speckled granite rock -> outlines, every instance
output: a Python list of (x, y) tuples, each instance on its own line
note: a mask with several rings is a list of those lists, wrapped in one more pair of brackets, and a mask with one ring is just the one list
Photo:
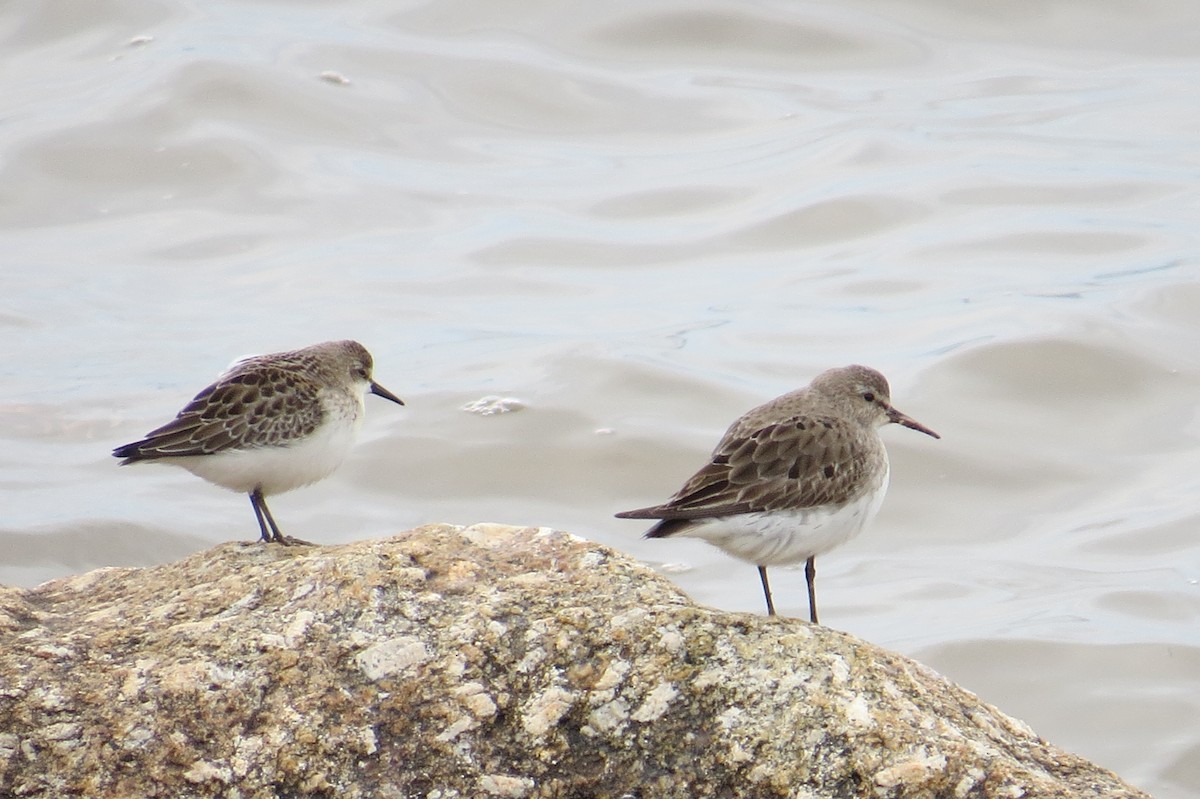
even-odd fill
[(693, 606), (663, 578), (621, 554), (556, 531), (481, 525), (424, 527), (391, 539), (334, 547), (289, 547), (231, 543), (160, 568), (102, 570), (24, 591), (0, 588), (0, 795), (60, 797), (622, 797), (1144, 797), (1107, 771), (1049, 745), (1023, 726), (917, 664), (841, 633), (793, 620), (730, 614)]

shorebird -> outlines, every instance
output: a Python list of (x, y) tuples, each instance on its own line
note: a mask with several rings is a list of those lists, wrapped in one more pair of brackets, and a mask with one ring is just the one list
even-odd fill
[(818, 623), (815, 589), (815, 558), (859, 534), (877, 513), (889, 483), (889, 460), (878, 430), (894, 422), (939, 439), (938, 434), (892, 407), (888, 382), (876, 369), (854, 365), (822, 372), (809, 386), (783, 395), (749, 411), (730, 426), (706, 463), (670, 499), (659, 505), (618, 513), (617, 518), (660, 519), (646, 534), (646, 538), (698, 537), (757, 567), (770, 616), (775, 614), (766, 567), (805, 562), (811, 622)]
[(122, 465), (146, 461), (178, 465), (216, 485), (249, 495), (264, 541), (286, 544), (297, 540), (282, 535), (266, 504), (266, 497), (323, 480), (341, 465), (355, 438), (364, 414), (364, 396), (367, 391), (403, 406), (402, 400), (372, 380), (373, 359), (358, 341), (329, 341), (301, 349), (241, 359), (203, 390), (170, 421), (138, 441), (114, 449)]

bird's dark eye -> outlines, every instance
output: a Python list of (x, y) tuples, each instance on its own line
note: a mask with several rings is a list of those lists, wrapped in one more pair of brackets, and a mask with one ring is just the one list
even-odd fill
[(874, 393), (870, 392), (865, 392), (862, 396), (865, 401), (870, 402), (874, 402), (875, 398)]

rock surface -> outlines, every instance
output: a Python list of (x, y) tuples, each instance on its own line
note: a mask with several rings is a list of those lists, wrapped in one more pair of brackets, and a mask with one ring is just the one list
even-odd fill
[(732, 614), (694, 606), (668, 582), (624, 555), (563, 533), (531, 528), (433, 525), (392, 538), (334, 547), (227, 544), (169, 565), (143, 569), (106, 569), (24, 590), (0, 589), (0, 795), (116, 797), (644, 797), (1145, 797), (1111, 773), (1050, 745), (1015, 721), (917, 663), (835, 631), (796, 620)]

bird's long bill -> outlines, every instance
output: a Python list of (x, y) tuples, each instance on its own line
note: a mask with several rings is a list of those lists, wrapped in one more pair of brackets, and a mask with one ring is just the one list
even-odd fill
[(925, 426), (894, 408), (889, 408), (887, 413), (890, 421), (926, 434), (936, 439), (940, 439), (940, 435), (931, 429)]
[(374, 394), (403, 406), (405, 404), (401, 399), (385, 388), (372, 381), (370, 384), (369, 391)]

